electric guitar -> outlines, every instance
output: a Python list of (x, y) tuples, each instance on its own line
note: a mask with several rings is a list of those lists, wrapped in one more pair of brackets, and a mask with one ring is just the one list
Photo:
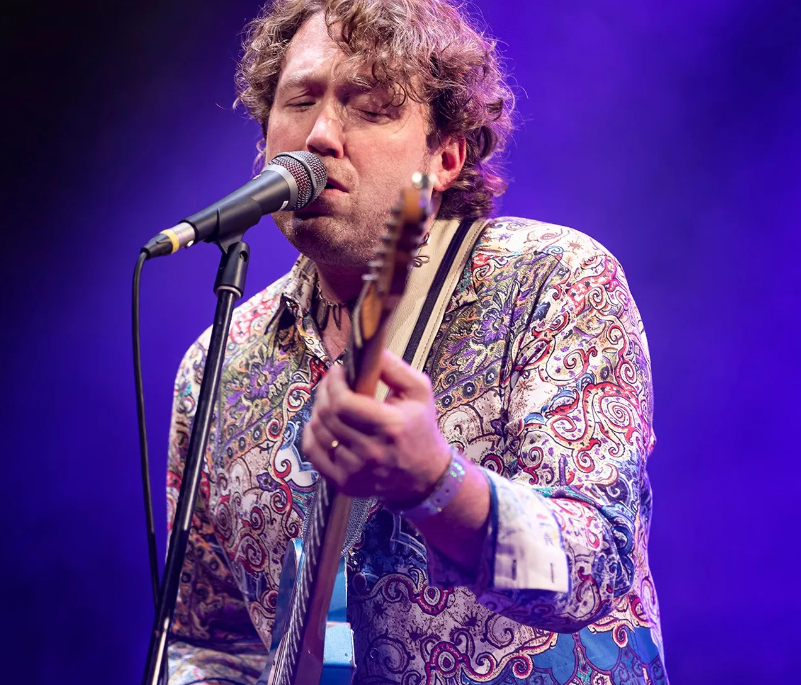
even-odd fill
[[(342, 551), (350, 515), (352, 499), (336, 491), (335, 486), (325, 478), (320, 478), (306, 516), (304, 540), (291, 540), (285, 555), (280, 581), (268, 679), (270, 685), (350, 685), (355, 671), (353, 634), (346, 616), (347, 607), (345, 561)], [(387, 224), (387, 231), (364, 279), (364, 285), (352, 318), (352, 328), (346, 367), (349, 386), (357, 392), (374, 397), (379, 377), (379, 359), (385, 344), (387, 325), (404, 291), (412, 263), (430, 215), (430, 182), (427, 176), (415, 173), (412, 186), (403, 190)]]

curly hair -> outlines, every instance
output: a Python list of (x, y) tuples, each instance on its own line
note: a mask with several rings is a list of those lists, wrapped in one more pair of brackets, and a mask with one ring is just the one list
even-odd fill
[[(487, 216), (507, 186), (498, 158), (511, 133), (514, 96), (505, 81), (495, 42), (473, 27), (465, 14), (447, 0), (272, 0), (246, 28), (244, 51), (236, 72), (237, 99), (266, 132), (285, 53), (293, 36), (311, 15), (323, 11), (329, 34), (338, 44), (355, 70), (371, 74), (371, 84), (427, 105), (430, 113), (429, 148), (452, 137), (466, 139), (466, 164), (452, 186), (443, 194), (439, 217)], [(262, 138), (256, 163), (264, 161), (264, 142)]]

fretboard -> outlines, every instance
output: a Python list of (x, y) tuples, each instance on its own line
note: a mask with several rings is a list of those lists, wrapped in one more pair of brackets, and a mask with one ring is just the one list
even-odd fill
[[(325, 578), (321, 568), (321, 562), (326, 541), (333, 533), (333, 537), (340, 537), (329, 526), (336, 494), (333, 486), (324, 478), (319, 478), (310, 508), (306, 513), (307, 520), (306, 533), (303, 542), (303, 561), (297, 579), (282, 650), (278, 655), (278, 667), (276, 685), (301, 685), (297, 680), (297, 669), (302, 657), (300, 651), (310, 638), (308, 631), (317, 630), (319, 622), (309, 615), (312, 608), (312, 599), (320, 590), (320, 581)], [(336, 549), (340, 550), (343, 540), (335, 540)], [(330, 600), (330, 589), (326, 592)]]
[[(286, 629), (273, 671), (273, 685), (317, 685), (322, 667), (325, 623), (351, 510), (351, 498), (337, 492), (335, 487), (323, 477), (319, 479), (311, 505), (306, 513), (307, 522), (303, 544), (303, 560), (296, 582)], [(380, 373), (380, 356), (384, 347), (387, 323), (397, 302), (403, 293), (412, 261), (430, 213), (430, 178), (416, 174), (413, 187), (405, 189), (387, 224), (388, 230), (365, 278), (365, 284), (353, 317), (346, 370), (349, 387), (356, 392), (374, 397)]]

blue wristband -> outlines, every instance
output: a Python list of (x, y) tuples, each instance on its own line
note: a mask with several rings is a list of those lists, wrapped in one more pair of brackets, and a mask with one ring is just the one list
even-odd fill
[(451, 447), (451, 460), (445, 474), (441, 477), (432, 493), (421, 503), (411, 508), (403, 510), (392, 510), (397, 514), (412, 522), (417, 522), (431, 517), (439, 513), (453, 500), (463, 483), (466, 472), (465, 463), (460, 451), (457, 447)]

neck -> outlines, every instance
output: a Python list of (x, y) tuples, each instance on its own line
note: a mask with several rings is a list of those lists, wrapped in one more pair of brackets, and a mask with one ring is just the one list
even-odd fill
[(332, 360), (337, 359), (347, 345), (351, 329), (350, 312), (347, 305), (352, 304), (361, 292), (362, 284), (361, 271), (351, 270), (315, 263), (318, 271), (318, 288), (326, 302), (343, 305), (339, 307), (329, 307), (318, 301), (313, 311), (326, 351)]
[(330, 302), (346, 303), (355, 299), (359, 296), (363, 285), (362, 275), (367, 270), (355, 270), (316, 263), (320, 288), (324, 298)]

